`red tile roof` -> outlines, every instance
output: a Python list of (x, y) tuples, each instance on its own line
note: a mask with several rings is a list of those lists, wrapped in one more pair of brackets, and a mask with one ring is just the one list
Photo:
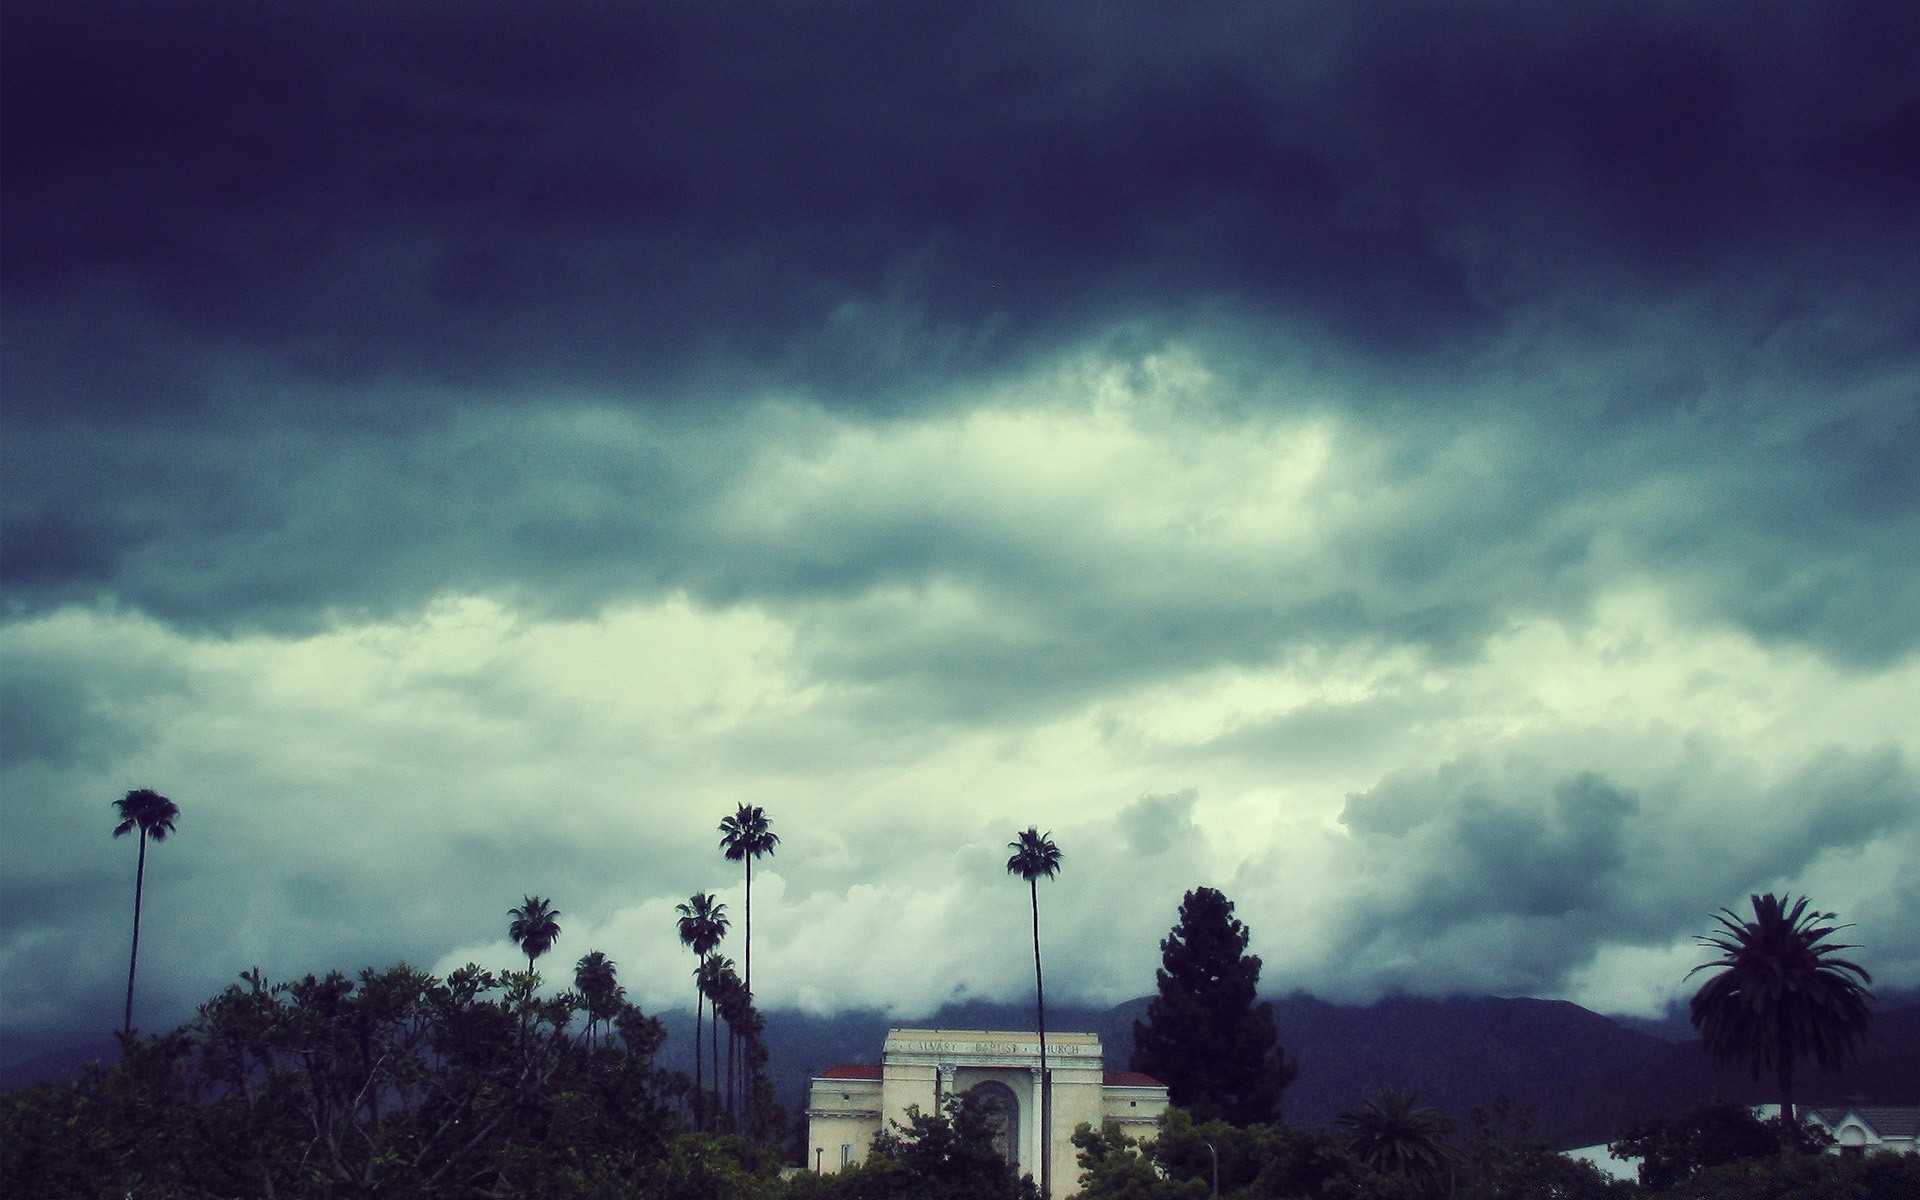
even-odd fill
[(1130, 1072), (1104, 1072), (1103, 1083), (1107, 1086), (1130, 1087), (1165, 1087), (1162, 1082), (1144, 1073)]
[(883, 1070), (878, 1066), (862, 1064), (841, 1064), (828, 1068), (815, 1078), (861, 1080), (881, 1080)]

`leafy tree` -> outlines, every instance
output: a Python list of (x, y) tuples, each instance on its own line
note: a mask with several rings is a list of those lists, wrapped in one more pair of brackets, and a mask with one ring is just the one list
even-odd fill
[(729, 926), (724, 904), (707, 892), (696, 892), (687, 902), (676, 905), (678, 934), (682, 942), (696, 954), (698, 962), (693, 974), (696, 982), (695, 1077), (695, 1105), (703, 1104), (704, 1090), (702, 1075), (702, 1037), (704, 1002), (707, 993), (702, 981), (707, 960), (724, 938)]
[(552, 908), (549, 899), (527, 895), (523, 900), (523, 905), (509, 910), (510, 917), (509, 936), (527, 955), (529, 973), (534, 972), (536, 959), (550, 949), (561, 932), (557, 917), (563, 914)]
[(1777, 1157), (1786, 1138), (1795, 1148), (1812, 1153), (1831, 1143), (1831, 1138), (1816, 1136), (1803, 1125), (1797, 1133), (1783, 1129), (1783, 1120), (1761, 1121), (1749, 1108), (1724, 1101), (1716, 1101), (1675, 1117), (1651, 1119), (1626, 1128), (1608, 1147), (1618, 1158), (1640, 1158), (1639, 1179), (1648, 1188), (1667, 1189), (1708, 1169), (1735, 1162)]
[(1030, 1178), (1019, 1178), (995, 1144), (995, 1124), (982, 1102), (969, 1092), (947, 1097), (939, 1113), (929, 1114), (910, 1106), (905, 1125), (894, 1122), (876, 1136), (867, 1160), (832, 1177), (839, 1200), (1031, 1200), (1036, 1195)]
[(1278, 1045), (1270, 1002), (1255, 1002), (1262, 960), (1246, 953), (1250, 933), (1233, 915), (1235, 905), (1217, 890), (1203, 887), (1185, 893), (1176, 924), (1161, 944), (1162, 966), (1156, 973), (1157, 994), (1149, 1004), (1145, 1021), (1135, 1021), (1132, 1066), (1167, 1083), (1170, 1100), (1202, 1122), (1218, 1118), (1243, 1125), (1269, 1121), (1277, 1115), (1282, 1094), (1299, 1070)]
[(1049, 834), (1041, 834), (1035, 826), (1019, 834), (1008, 846), (1014, 852), (1005, 865), (1008, 873), (1020, 877), (1029, 883), (1031, 904), (1036, 982), (1036, 1001), (1041, 1081), (1041, 1196), (1051, 1200), (1051, 1168), (1052, 1146), (1051, 1110), (1051, 1080), (1047, 1065), (1047, 1053), (1043, 979), (1038, 918), (1037, 883), (1040, 878), (1053, 878), (1060, 869), (1062, 855)]
[(175, 802), (151, 789), (139, 788), (128, 791), (121, 799), (114, 801), (120, 819), (113, 832), (116, 839), (137, 829), (140, 836), (137, 865), (132, 942), (122, 1035), (131, 1035), (133, 1003), (144, 883), (144, 866), (148, 839), (158, 843), (172, 833), (180, 812)]
[(1273, 1124), (1233, 1125), (1219, 1118), (1198, 1124), (1187, 1111), (1174, 1106), (1161, 1115), (1158, 1134), (1148, 1147), (1159, 1169), (1172, 1181), (1200, 1182), (1210, 1189), (1217, 1175), (1220, 1195), (1319, 1197), (1347, 1190), (1366, 1173), (1328, 1133)]
[(1452, 1119), (1442, 1111), (1419, 1105), (1416, 1093), (1400, 1088), (1383, 1088), (1367, 1100), (1360, 1109), (1343, 1112), (1336, 1119), (1342, 1131), (1341, 1139), (1345, 1149), (1370, 1170), (1409, 1182), (1422, 1194), (1436, 1195), (1450, 1189), (1461, 1156), (1451, 1143)]
[(1532, 1137), (1533, 1113), (1502, 1095), (1489, 1106), (1475, 1106), (1469, 1117), (1472, 1132), (1464, 1152), (1472, 1179), (1453, 1193), (1460, 1200), (1622, 1200), (1642, 1194), (1636, 1184), (1611, 1178), (1594, 1164), (1559, 1153)]
[[(734, 814), (722, 820), (718, 829), (722, 835), (720, 845), (729, 861), (744, 861), (746, 874), (744, 952), (744, 991), (747, 1004), (752, 1002), (752, 886), (753, 864), (757, 858), (773, 854), (781, 839), (771, 831), (769, 821), (762, 807), (741, 803)], [(750, 1072), (749, 1087), (753, 1078)]]
[(151, 1039), (124, 1038), (125, 1056), (111, 1067), (92, 1067), (72, 1085), (14, 1093), (0, 1109), (0, 1195), (47, 1197), (260, 1195), (274, 1197), (542, 1195), (631, 1195), (625, 1185), (659, 1162), (675, 1129), (652, 1059), (664, 1036), (658, 1022), (622, 1002), (609, 1035), (591, 1047), (567, 1032), (583, 1011), (579, 996), (540, 997), (530, 972), (496, 976), (469, 965), (443, 980), (403, 965), (350, 978), (338, 973), (274, 985), (254, 970), (202, 1006), (195, 1020), (174, 1033)]
[(1210, 1194), (1209, 1182), (1200, 1178), (1177, 1181), (1164, 1176), (1149, 1154), (1142, 1151), (1140, 1142), (1126, 1135), (1117, 1123), (1108, 1121), (1097, 1132), (1084, 1122), (1077, 1127), (1072, 1137), (1081, 1170), (1079, 1200), (1202, 1200)]
[(1829, 1071), (1844, 1066), (1872, 1024), (1871, 978), (1864, 968), (1836, 955), (1857, 947), (1827, 940), (1845, 926), (1829, 925), (1835, 914), (1809, 911), (1807, 898), (1750, 896), (1753, 918), (1745, 921), (1726, 908), (1715, 916), (1720, 930), (1697, 939), (1703, 947), (1719, 951), (1719, 957), (1688, 972), (1715, 971), (1691, 1000), (1690, 1015), (1710, 1057), (1718, 1063), (1746, 1062), (1756, 1077), (1771, 1070), (1779, 1085), (1783, 1118), (1789, 1126), (1797, 1123), (1793, 1081), (1797, 1062), (1810, 1059)]
[(1749, 1159), (1706, 1169), (1659, 1195), (1661, 1200), (1911, 1200), (1920, 1194), (1920, 1155), (1883, 1153), (1857, 1158), (1829, 1154), (1774, 1156), (1764, 1159)]

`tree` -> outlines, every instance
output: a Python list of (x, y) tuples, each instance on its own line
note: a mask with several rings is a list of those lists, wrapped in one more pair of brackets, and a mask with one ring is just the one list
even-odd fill
[(154, 1196), (415, 1197), (659, 1195), (633, 1187), (660, 1163), (676, 1125), (651, 1060), (661, 1041), (658, 1023), (626, 1003), (614, 1018), (617, 1033), (589, 1052), (569, 1033), (581, 1016), (580, 996), (537, 996), (529, 973), (492, 974), (470, 965), (441, 979), (403, 965), (271, 984), (256, 970), (204, 1004), (187, 1027), (153, 1038), (123, 1038), (123, 1055), (111, 1066), (92, 1065), (72, 1084), (0, 1096), (0, 1195), (44, 1197)]
[(696, 892), (687, 902), (676, 905), (678, 933), (682, 942), (696, 954), (698, 961), (694, 974), (696, 982), (696, 1026), (694, 1043), (696, 1074), (695, 1080), (696, 1124), (703, 1095), (702, 1062), (702, 1032), (705, 992), (702, 981), (707, 959), (723, 940), (729, 926), (724, 904), (707, 892)]
[(707, 1000), (709, 1015), (709, 1045), (711, 1056), (716, 1116), (722, 1107), (720, 1097), (724, 1095), (720, 1073), (719, 1044), (719, 1028), (722, 1021), (722, 1012), (729, 988), (737, 984), (738, 978), (732, 959), (716, 954), (710, 954), (702, 961), (697, 973), (698, 987)]
[(744, 989), (748, 1003), (752, 1000), (751, 942), (752, 926), (752, 885), (753, 863), (759, 857), (772, 855), (781, 839), (771, 831), (767, 815), (761, 807), (741, 803), (736, 813), (720, 821), (719, 830), (722, 835), (720, 845), (729, 861), (744, 861), (746, 874), (744, 937)]
[(1032, 1200), (1032, 1182), (1020, 1180), (995, 1143), (996, 1127), (991, 1115), (976, 1094), (965, 1092), (947, 1097), (939, 1114), (928, 1114), (910, 1105), (905, 1126), (895, 1122), (875, 1136), (868, 1161), (851, 1171), (840, 1172), (848, 1181), (850, 1194), (868, 1200)]
[(1128, 1137), (1118, 1124), (1108, 1119), (1097, 1132), (1086, 1122), (1077, 1126), (1070, 1140), (1077, 1150), (1081, 1170), (1079, 1200), (1203, 1200), (1211, 1194), (1207, 1178), (1193, 1178), (1178, 1182), (1165, 1176), (1135, 1138)]
[(1409, 1181), (1426, 1194), (1437, 1194), (1447, 1188), (1460, 1155), (1451, 1143), (1452, 1119), (1439, 1110), (1419, 1105), (1415, 1092), (1386, 1087), (1367, 1100), (1359, 1110), (1338, 1114), (1344, 1148), (1364, 1165), (1375, 1172)]
[(1706, 1169), (1742, 1160), (1778, 1156), (1780, 1137), (1747, 1107), (1724, 1101), (1716, 1101), (1676, 1117), (1651, 1119), (1624, 1129), (1608, 1148), (1619, 1159), (1640, 1159), (1639, 1180), (1645, 1187), (1664, 1191)]
[(533, 896), (524, 896), (522, 906), (508, 910), (508, 915), (513, 918), (509, 927), (509, 937), (527, 954), (530, 974), (535, 970), (535, 960), (550, 949), (561, 932), (557, 917), (563, 914), (552, 908), (549, 899)]
[(1162, 966), (1156, 973), (1158, 993), (1149, 1004), (1145, 1020), (1134, 1022), (1135, 1048), (1131, 1066), (1167, 1083), (1171, 1103), (1190, 1111), (1197, 1122), (1221, 1119), (1241, 1126), (1275, 1119), (1281, 1097), (1299, 1069), (1278, 1046), (1271, 1004), (1255, 1001), (1262, 959), (1245, 953), (1250, 934), (1234, 916), (1234, 904), (1217, 890), (1203, 887), (1185, 893), (1176, 924), (1161, 944)]
[(591, 1042), (597, 1024), (611, 1020), (625, 994), (625, 989), (618, 984), (615, 964), (600, 951), (595, 950), (582, 957), (576, 965), (575, 986), (583, 1000), (588, 1020), (588, 1037)]
[(1750, 896), (1754, 918), (1745, 922), (1727, 908), (1714, 915), (1720, 930), (1697, 938), (1702, 947), (1719, 951), (1720, 957), (1694, 968), (1688, 975), (1717, 969), (1691, 1000), (1690, 1015), (1709, 1056), (1717, 1063), (1747, 1062), (1756, 1078), (1770, 1070), (1779, 1084), (1784, 1122), (1795, 1126), (1794, 1081), (1796, 1063), (1808, 1058), (1829, 1071), (1842, 1068), (1870, 1029), (1872, 1020), (1871, 976), (1862, 967), (1836, 954), (1856, 947), (1827, 940), (1845, 926), (1830, 925), (1836, 914), (1808, 910), (1808, 898), (1777, 897), (1770, 894)]
[(132, 1014), (144, 881), (144, 865), (148, 840), (163, 841), (172, 831), (181, 811), (170, 799), (147, 787), (129, 791), (114, 804), (121, 819), (112, 833), (116, 839), (137, 829), (140, 837), (137, 865), (132, 944), (123, 1028), (125, 1034), (132, 1034)]
[[(729, 1124), (737, 1128), (736, 1107), (736, 1058), (749, 1024), (748, 1014), (751, 1010), (742, 978), (727, 960), (721, 959), (722, 967), (716, 971), (711, 982), (710, 996), (713, 1009), (727, 1027), (727, 1069), (725, 1089), (725, 1103)], [(715, 1068), (716, 1083), (720, 1075), (717, 1061)]]
[(1050, 1074), (1047, 1068), (1047, 1053), (1043, 979), (1038, 918), (1037, 883), (1040, 878), (1053, 878), (1060, 869), (1062, 855), (1049, 834), (1041, 834), (1036, 827), (1030, 827), (1008, 845), (1014, 852), (1006, 863), (1008, 874), (1017, 875), (1029, 883), (1031, 904), (1036, 983), (1036, 1002), (1041, 1080), (1041, 1196), (1051, 1200), (1051, 1167), (1052, 1147)]

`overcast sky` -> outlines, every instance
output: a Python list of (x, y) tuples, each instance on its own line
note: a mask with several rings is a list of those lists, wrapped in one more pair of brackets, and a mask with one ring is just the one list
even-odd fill
[(1095, 1003), (1143, 994), (1183, 890), (1219, 886), (1251, 926), (1267, 989), (1360, 1001), (1389, 991), (1561, 996), (1607, 1012), (1653, 1012), (1677, 993), (1713, 909), (1784, 888), (1842, 913), (1878, 981), (1920, 985), (1920, 8), (1889, 3), (631, 3), (299, 5), (10, 0), (4, 12), (4, 358), (0, 1018), (17, 1035), (115, 1026), (124, 984), (136, 845), (110, 837), (113, 798), (148, 785), (180, 804), (178, 834), (148, 855), (139, 1019), (159, 1028), (256, 963), (271, 975), (388, 963), (513, 965), (505, 911), (533, 892), (563, 910), (550, 976), (601, 948), (648, 1009), (690, 1002), (672, 905), (707, 887), (742, 915), (741, 871), (716, 851), (716, 823), (740, 802), (764, 806), (782, 842), (756, 875), (754, 983), (764, 1005), (922, 1013), (945, 1000), (1029, 995), (1026, 888), (1005, 875), (1006, 842), (1029, 824), (1053, 832), (1066, 861), (1040, 894), (1051, 995)]

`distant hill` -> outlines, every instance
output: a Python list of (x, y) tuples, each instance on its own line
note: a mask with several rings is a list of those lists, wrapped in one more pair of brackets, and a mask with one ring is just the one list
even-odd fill
[[(1413, 1087), (1425, 1102), (1465, 1118), (1471, 1109), (1504, 1095), (1534, 1110), (1534, 1135), (1561, 1148), (1602, 1142), (1635, 1121), (1680, 1112), (1717, 1097), (1752, 1103), (1774, 1099), (1767, 1085), (1709, 1065), (1697, 1041), (1674, 1042), (1677, 1026), (1657, 1022), (1658, 1034), (1565, 1002), (1520, 998), (1388, 998), (1367, 1006), (1336, 1005), (1297, 993), (1273, 1001), (1281, 1042), (1301, 1064), (1300, 1075), (1285, 1097), (1284, 1116), (1296, 1125), (1327, 1127), (1381, 1086)], [(780, 1099), (795, 1116), (804, 1111), (805, 1081), (814, 1071), (841, 1062), (876, 1063), (888, 1027), (1032, 1029), (1031, 1006), (973, 1003), (947, 1007), (929, 1017), (910, 1019), (870, 1012), (825, 1018), (789, 1013), (769, 1014), (772, 1069)], [(1860, 1063), (1839, 1077), (1810, 1072), (1801, 1087), (1803, 1102), (1920, 1103), (1920, 1003), (1882, 1009)], [(1147, 997), (1106, 1009), (1049, 1007), (1049, 1028), (1100, 1034), (1112, 1069), (1124, 1068), (1132, 1052), (1132, 1022), (1146, 1013)]]

